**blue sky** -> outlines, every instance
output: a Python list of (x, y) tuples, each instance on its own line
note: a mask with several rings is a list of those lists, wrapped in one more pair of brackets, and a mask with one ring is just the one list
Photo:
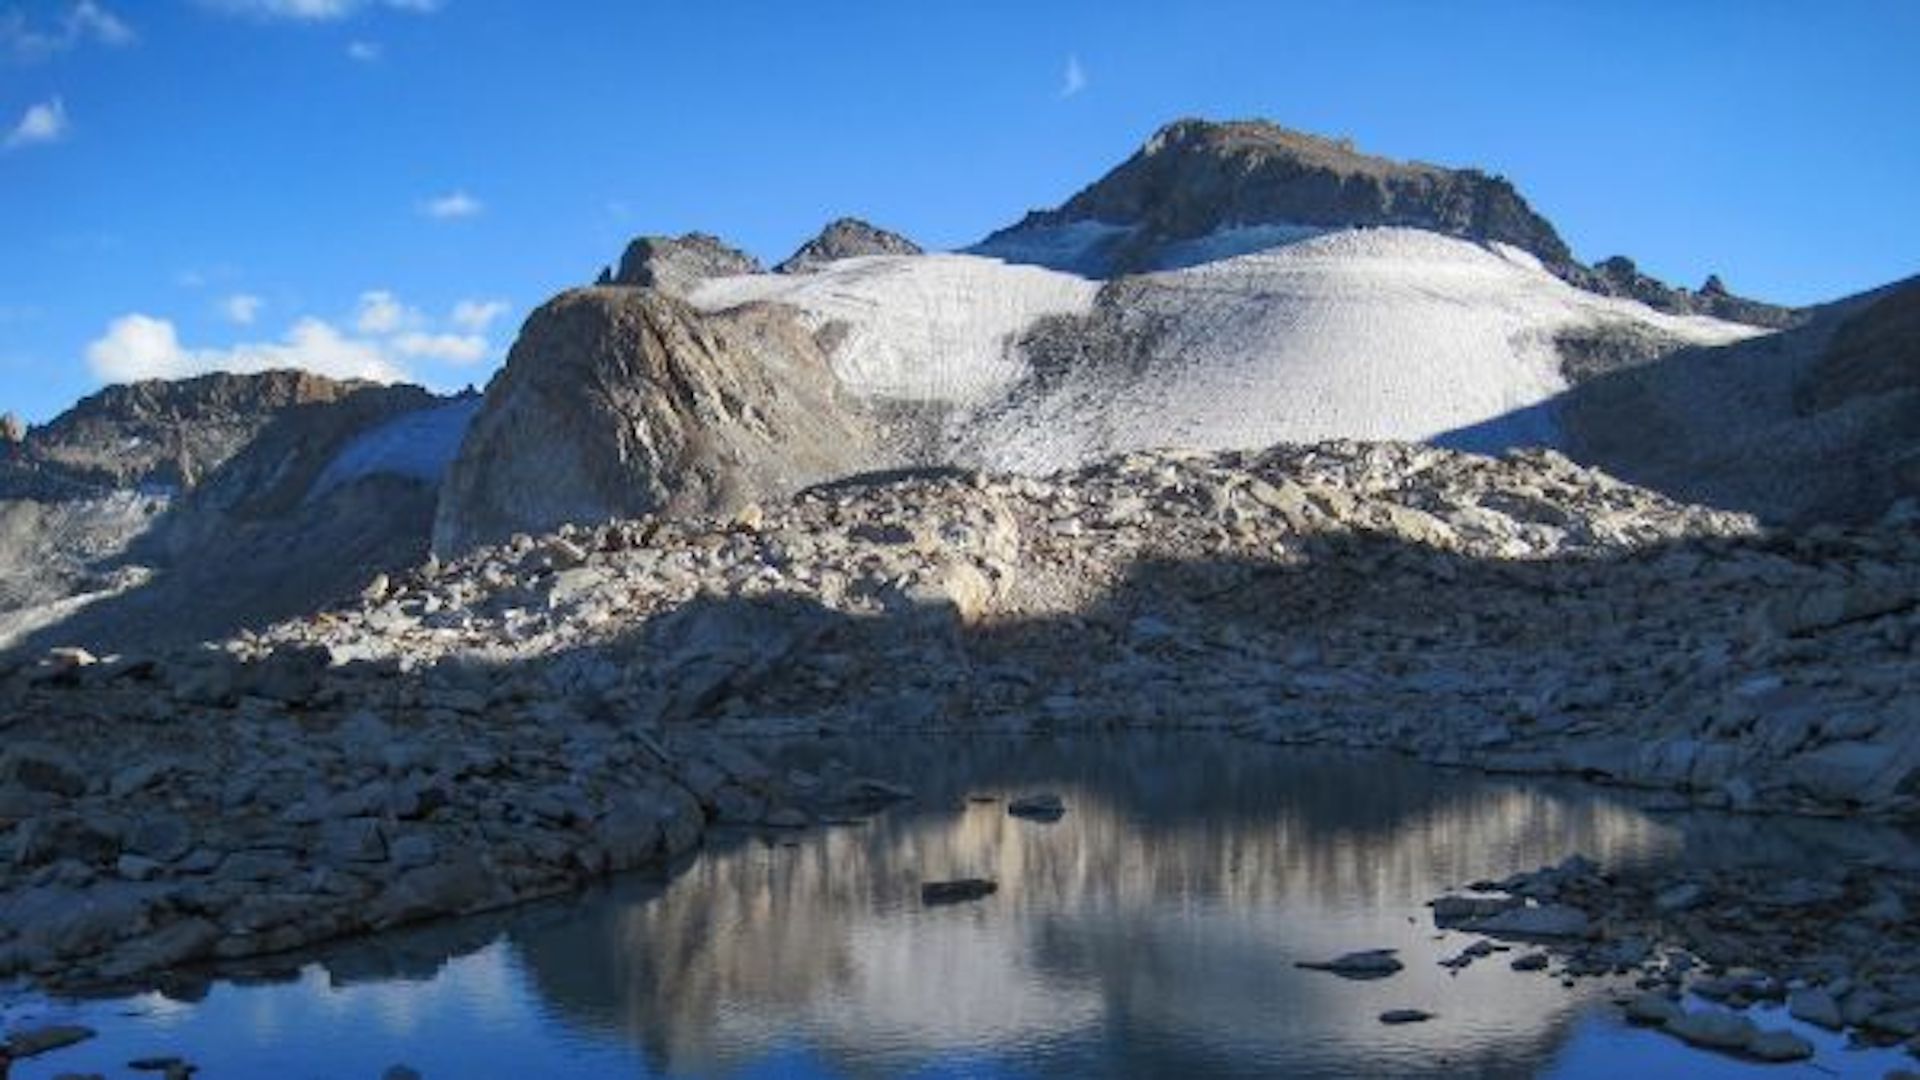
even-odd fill
[(1920, 5), (1911, 2), (1465, 3), (672, 3), (529, 0), (0, 0), (0, 405), (40, 422), (112, 376), (298, 360), (340, 371), (399, 373), (444, 389), (486, 381), (527, 311), (561, 288), (590, 280), (632, 234), (707, 229), (774, 261), (838, 214), (858, 214), (933, 247), (960, 246), (1079, 189), (1176, 116), (1265, 117), (1395, 155), (1507, 174), (1587, 260), (1626, 252), (1653, 274), (1691, 285), (1717, 270), (1734, 290), (1791, 303), (1823, 300), (1920, 272)]

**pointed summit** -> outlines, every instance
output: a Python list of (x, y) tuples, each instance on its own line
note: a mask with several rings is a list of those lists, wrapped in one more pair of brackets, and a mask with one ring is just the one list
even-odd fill
[(923, 254), (923, 248), (898, 233), (876, 227), (858, 218), (842, 217), (826, 225), (819, 234), (796, 250), (794, 254), (774, 268), (776, 273), (789, 274), (811, 272), (829, 263), (844, 259), (869, 256)]

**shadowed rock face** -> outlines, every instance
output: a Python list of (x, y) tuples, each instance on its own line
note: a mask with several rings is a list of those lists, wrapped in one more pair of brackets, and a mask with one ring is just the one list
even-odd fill
[(923, 253), (923, 248), (905, 237), (854, 218), (841, 218), (830, 223), (814, 238), (803, 245), (790, 257), (775, 267), (775, 272), (786, 274), (809, 272), (834, 261), (858, 257), (892, 255), (915, 255)]
[[(251, 374), (216, 373), (178, 381), (152, 380), (108, 387), (88, 397), (49, 423), (26, 432), (16, 460), (30, 471), (93, 486), (122, 487), (146, 483), (192, 488), (251, 443), (255, 436), (281, 416), (300, 411), (327, 417), (325, 424), (355, 426), (432, 403), (434, 397), (415, 385), (386, 387), (361, 381), (340, 381), (302, 371), (285, 370)], [(345, 411), (312, 407), (347, 403)]]
[(622, 257), (617, 272), (602, 275), (599, 284), (641, 286), (681, 295), (708, 278), (761, 272), (762, 268), (756, 259), (709, 234), (692, 231), (679, 237), (643, 236), (631, 242)]
[(524, 532), (653, 512), (718, 513), (868, 467), (872, 441), (864, 422), (842, 402), (825, 356), (785, 309), (753, 304), (709, 317), (659, 290), (594, 288), (567, 292), (534, 313), (492, 386), (442, 490), (435, 528), (434, 550), (448, 554)]
[(1121, 272), (1149, 267), (1155, 250), (1166, 242), (1199, 237), (1224, 227), (1271, 223), (1332, 227), (1402, 224), (1470, 238), (1514, 244), (1556, 267), (1573, 264), (1571, 253), (1549, 222), (1533, 211), (1506, 180), (1474, 170), (1452, 170), (1420, 163), (1403, 163), (1359, 153), (1347, 142), (1292, 131), (1267, 123), (1182, 120), (1161, 129), (1136, 154), (1056, 210), (1031, 213), (1016, 229), (1092, 221), (1139, 226), (1140, 231), (1115, 253), (1113, 270)]
[(1827, 348), (1800, 389), (1799, 400), (1802, 411), (1819, 412), (1860, 397), (1906, 390), (1920, 390), (1920, 279), (1904, 283), (1836, 326)]
[(1609, 349), (1587, 341), (1583, 379), (1551, 405), (1567, 436), (1566, 452), (1582, 462), (1686, 500), (1749, 511), (1770, 522), (1860, 521), (1880, 517), (1903, 500), (1920, 497), (1920, 282), (1911, 281), (1807, 310), (1807, 322), (1796, 328), (1720, 347), (1682, 347), (1652, 359), (1631, 357), (1632, 341)]

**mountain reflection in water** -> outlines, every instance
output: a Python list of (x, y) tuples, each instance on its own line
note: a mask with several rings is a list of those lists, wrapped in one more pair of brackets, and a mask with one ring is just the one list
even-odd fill
[[(1545, 983), (1487, 969), (1453, 977), (1434, 963), (1470, 939), (1436, 942), (1421, 905), (1447, 888), (1559, 860), (1575, 850), (1610, 863), (1660, 857), (1678, 847), (1677, 832), (1609, 799), (1438, 771), (1396, 758), (1275, 751), (1237, 743), (1129, 739), (1097, 742), (915, 744), (907, 755), (836, 748), (854, 768), (912, 780), (922, 799), (859, 827), (832, 828), (785, 846), (751, 837), (697, 862), (661, 896), (595, 905), (588, 915), (513, 935), (534, 985), (568, 1022), (636, 1041), (655, 1070), (720, 1075), (801, 1045), (835, 1073), (889, 1075), (946, 1061), (1027, 1071), (1157, 1075), (1177, 1067), (1216, 1075), (1413, 1070), (1534, 1074), (1578, 1001)], [(1393, 979), (1364, 985), (1293, 968), (1294, 962), (1372, 946), (1402, 948), (1409, 969)], [(976, 904), (922, 910), (917, 895), (922, 881), (975, 876), (998, 880), (1000, 892)], [(1045, 788), (1062, 794), (1070, 810), (1048, 825), (1008, 817), (1002, 803), (966, 803), (968, 794), (1008, 796)], [(1385, 1030), (1374, 1019), (1382, 1009), (1414, 1006), (1442, 1014), (1441, 1022)]]
[[(310, 957), (271, 959), (236, 971), (191, 1003), (150, 994), (111, 1002), (52, 1003), (0, 989), (0, 1025), (77, 1021), (100, 1028), (100, 1039), (15, 1066), (14, 1080), (43, 1080), (65, 1071), (118, 1074), (133, 1056), (184, 1052), (212, 1077), (374, 1077), (401, 1061), (430, 1077), (867, 1076), (1780, 1076), (1764, 1067), (1700, 1053), (1618, 1023), (1601, 987), (1513, 973), (1499, 954), (1454, 975), (1437, 964), (1475, 939), (1434, 931), (1424, 903), (1447, 889), (1584, 854), (1607, 863), (1732, 860), (1782, 865), (1861, 857), (1920, 866), (1913, 835), (1851, 823), (1642, 812), (1625, 792), (1446, 771), (1383, 755), (1314, 753), (1204, 737), (1124, 737), (1052, 741), (897, 739), (879, 745), (800, 743), (774, 753), (781, 768), (816, 768), (833, 756), (862, 773), (910, 782), (920, 797), (856, 826), (711, 837), (705, 851), (666, 881), (632, 876), (591, 896), (366, 939)], [(1389, 979), (1355, 983), (1293, 964), (1376, 946), (1400, 949), (1407, 968)], [(923, 908), (921, 882), (971, 876), (997, 879), (999, 892), (976, 902)], [(1069, 809), (1053, 824), (1009, 818), (1005, 798), (1045, 790), (1060, 793)], [(1822, 1068), (1883, 1068), (1814, 1031)], [(1438, 1013), (1430, 1023), (1387, 1027), (1376, 1017), (1394, 1007)]]

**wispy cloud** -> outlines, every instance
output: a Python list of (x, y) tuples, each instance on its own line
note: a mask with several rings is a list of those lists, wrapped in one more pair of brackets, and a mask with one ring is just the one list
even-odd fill
[(394, 337), (391, 344), (397, 354), (405, 358), (434, 360), (456, 365), (470, 365), (485, 359), (488, 353), (488, 343), (482, 335), (464, 334), (411, 332)]
[(115, 46), (130, 44), (138, 37), (129, 24), (96, 0), (76, 0), (56, 19), (44, 25), (31, 20), (24, 11), (12, 8), (0, 12), (0, 54), (27, 61), (41, 59), (90, 41)]
[(355, 317), (355, 327), (360, 333), (377, 335), (394, 333), (422, 324), (424, 320), (418, 311), (402, 303), (392, 292), (385, 290), (374, 290), (361, 293)]
[(63, 100), (57, 96), (47, 101), (30, 106), (0, 143), (0, 147), (10, 150), (25, 146), (54, 142), (64, 137), (70, 126)]
[(449, 321), (459, 329), (473, 333), (484, 333), (494, 321), (507, 312), (508, 304), (502, 300), (479, 300), (467, 299), (457, 302), (450, 314)]
[(1077, 95), (1086, 89), (1088, 84), (1088, 75), (1078, 56), (1069, 54), (1066, 61), (1058, 97), (1065, 99)]
[(420, 211), (428, 217), (438, 220), (450, 220), (472, 217), (481, 213), (484, 207), (480, 201), (461, 189), (425, 200), (420, 206)]
[(346, 55), (352, 60), (362, 63), (374, 63), (381, 59), (383, 52), (382, 46), (377, 42), (361, 40), (356, 40), (349, 43), (346, 47)]
[(201, 0), (203, 6), (222, 12), (265, 20), (280, 20), (314, 22), (339, 20), (369, 9), (381, 8), (423, 14), (438, 10), (442, 5), (441, 0)]
[(259, 296), (241, 293), (227, 296), (220, 305), (223, 316), (236, 325), (250, 325), (255, 322), (259, 312), (265, 304)]

